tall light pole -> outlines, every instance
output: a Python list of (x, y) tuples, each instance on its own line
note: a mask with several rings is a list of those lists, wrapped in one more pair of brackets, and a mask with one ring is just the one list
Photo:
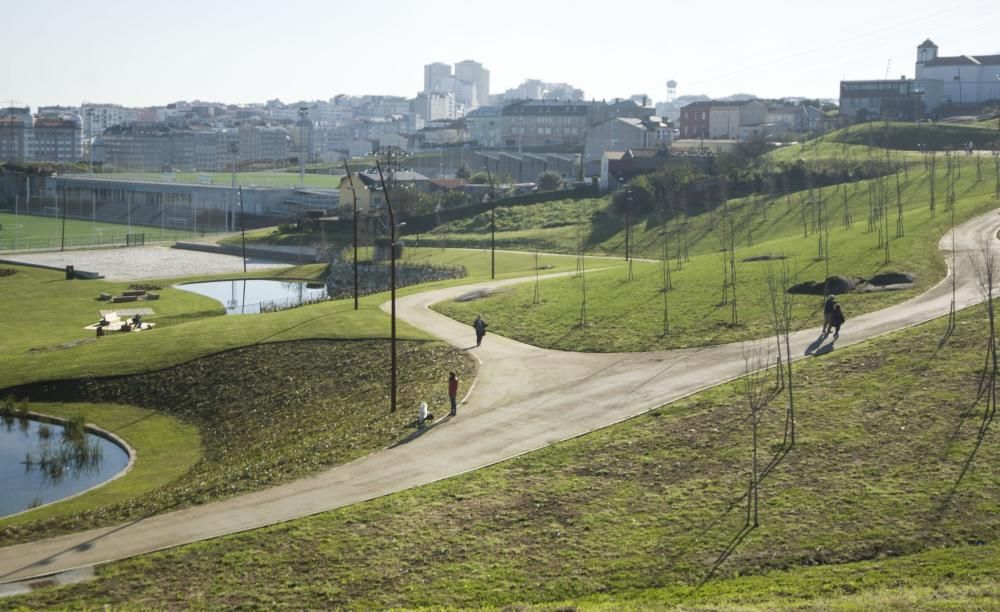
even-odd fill
[(397, 405), (397, 343), (396, 320), (396, 226), (394, 214), (391, 206), (390, 199), (379, 161), (376, 158), (376, 164), (389, 216), (390, 226), (390, 289), (391, 311), (391, 402), (390, 412), (395, 412)]
[[(237, 196), (236, 187), (236, 176), (239, 160), (239, 145), (238, 141), (230, 141), (227, 145), (228, 152), (233, 156), (232, 169), (232, 194), (234, 205), (234, 211)], [(230, 231), (230, 224), (228, 204), (226, 208), (225, 225), (225, 230), (226, 232)]]
[[(244, 276), (247, 271), (246, 248), (245, 234), (244, 213), (244, 205), (241, 186), (239, 187), (238, 194), (239, 218), (241, 230), (242, 248), (243, 270)], [(244, 279), (244, 292), (246, 283)]]
[(358, 280), (358, 228), (357, 205), (357, 196), (351, 173), (346, 159), (343, 160), (345, 170), (349, 183), (353, 198), (353, 212), (352, 216), (353, 220), (353, 287), (354, 309), (358, 311), (359, 303)]
[(299, 135), (300, 139), (299, 154), (299, 163), (300, 187), (304, 189), (305, 158), (308, 150), (307, 141), (307, 130), (309, 110), (307, 106), (302, 106), (298, 109), (299, 123)]
[(495, 279), (495, 214), (496, 196), (492, 176), (487, 163), (485, 166), (488, 176), (490, 187), (491, 213), (491, 279)]
[(628, 263), (628, 280), (633, 280), (633, 273), (632, 260), (630, 254), (630, 242), (631, 226), (630, 213), (632, 198), (632, 192), (630, 188), (626, 190), (625, 226), (625, 258)]

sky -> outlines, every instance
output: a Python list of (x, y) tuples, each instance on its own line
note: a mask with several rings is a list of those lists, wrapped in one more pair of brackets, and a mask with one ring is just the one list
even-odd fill
[(4, 0), (0, 20), (0, 105), (80, 105), (83, 101), (145, 107), (195, 99), (232, 103), (328, 99), (340, 93), (414, 96), (423, 86), (423, 65), (437, 61), (451, 64), (471, 58), (491, 70), (491, 94), (512, 88), (529, 78), (568, 83), (583, 90), (589, 100), (645, 94), (655, 101), (667, 98), (666, 80), (677, 80), (677, 95), (702, 94), (717, 97), (739, 92), (765, 97), (795, 96), (837, 98), (840, 80), (912, 77), (917, 45), (930, 37), (943, 55), (1000, 54), (1000, 0), (842, 0), (832, 3), (773, 0), (769, 2), (701, 1), (632, 2), (621, 5), (605, 0), (408, 1), (348, 2), (341, 0), (173, 0), (169, 2), (32, 0)]

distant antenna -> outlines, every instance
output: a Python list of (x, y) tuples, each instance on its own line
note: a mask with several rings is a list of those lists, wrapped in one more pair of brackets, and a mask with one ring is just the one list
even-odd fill
[(888, 80), (890, 71), (891, 71), (891, 66), (892, 60), (890, 57), (887, 62), (884, 80)]

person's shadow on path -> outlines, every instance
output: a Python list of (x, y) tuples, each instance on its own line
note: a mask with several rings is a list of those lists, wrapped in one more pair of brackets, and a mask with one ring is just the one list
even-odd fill
[(825, 333), (821, 333), (816, 340), (815, 340), (805, 349), (804, 354), (807, 355), (815, 355), (829, 334)]

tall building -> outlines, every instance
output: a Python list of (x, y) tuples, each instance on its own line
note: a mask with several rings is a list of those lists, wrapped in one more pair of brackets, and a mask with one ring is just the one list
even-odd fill
[(27, 161), (33, 159), (32, 143), (33, 145), (32, 130), (33, 123), (29, 107), (8, 107), (0, 110), (0, 160), (9, 161)]
[(489, 106), (489, 86), (490, 72), (479, 63), (472, 60), (465, 60), (455, 64), (455, 76), (458, 81), (475, 84), (476, 106)]
[(424, 66), (424, 85), (423, 92), (441, 91), (442, 83), (447, 79), (452, 78), (452, 65), (436, 62)]
[(39, 116), (34, 123), (34, 160), (39, 161), (62, 163), (74, 163), (80, 161), (82, 156), (81, 123), (78, 116), (74, 115), (64, 116)]

